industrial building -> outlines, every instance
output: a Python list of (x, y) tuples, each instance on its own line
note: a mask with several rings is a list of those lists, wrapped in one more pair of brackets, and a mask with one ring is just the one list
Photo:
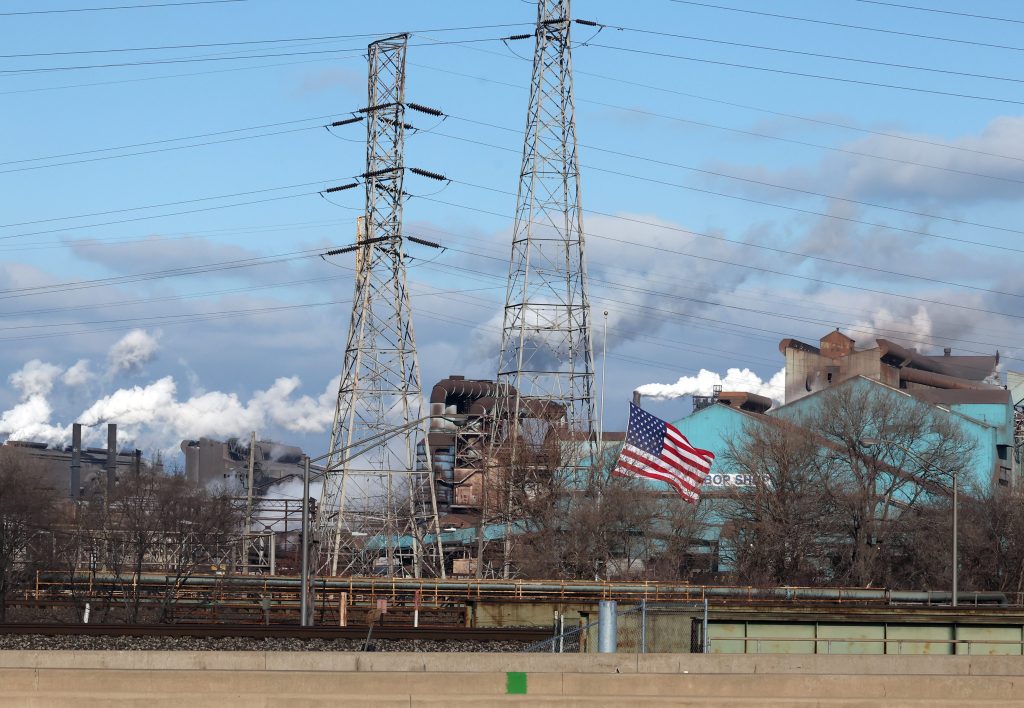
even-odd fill
[[(23, 451), (34, 461), (40, 463), (46, 477), (45, 484), (55, 490), (66, 491), (71, 498), (85, 497), (114, 483), (128, 473), (141, 468), (143, 451), (132, 448), (118, 450), (116, 424), (108, 424), (108, 444), (106, 448), (82, 447), (81, 425), (76, 423), (72, 428), (72, 444), (64, 446), (51, 446), (41, 442), (9, 440), (3, 444)], [(162, 463), (158, 460), (152, 460), (145, 463), (162, 472)], [(114, 475), (108, 475), (108, 470), (114, 470)]]
[[(197, 440), (183, 440), (180, 447), (184, 456), (186, 477), (194, 484), (205, 487), (211, 484), (237, 482), (244, 486), (247, 482), (251, 447), (234, 437), (224, 441), (203, 437)], [(293, 476), (301, 479), (303, 452), (301, 448), (265, 440), (257, 440), (252, 448), (253, 476), (253, 493), (262, 495), (271, 485)]]
[(786, 360), (785, 404), (763, 411), (737, 402), (751, 400), (748, 394), (723, 392), (711, 397), (714, 401), (695, 401), (695, 412), (674, 424), (695, 444), (716, 454), (716, 465), (705, 487), (734, 486), (741, 483), (722, 461), (729, 443), (742, 440), (745, 426), (784, 421), (792, 425), (814, 410), (822, 392), (842, 385), (893, 398), (893, 402), (909, 397), (952, 419), (976, 445), (970, 470), (964, 471), (964, 483), (981, 487), (1013, 485), (1020, 477), (1019, 447), (1016, 434), (1018, 417), (1010, 391), (998, 383), (998, 356), (954, 356), (948, 348), (939, 356), (925, 355), (879, 338), (871, 348), (856, 350), (854, 340), (836, 330), (822, 337), (817, 347), (792, 339), (781, 340), (779, 347)]

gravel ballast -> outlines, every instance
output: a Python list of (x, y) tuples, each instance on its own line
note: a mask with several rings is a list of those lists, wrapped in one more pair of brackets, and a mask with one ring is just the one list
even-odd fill
[[(363, 641), (359, 639), (322, 639), (223, 637), (159, 637), (63, 635), (58, 636), (15, 634), (0, 635), (0, 650), (149, 650), (172, 651), (332, 651), (349, 652), (362, 650)], [(372, 651), (383, 652), (520, 652), (526, 647), (526, 643), (511, 641), (439, 640), (423, 640), (371, 639)]]

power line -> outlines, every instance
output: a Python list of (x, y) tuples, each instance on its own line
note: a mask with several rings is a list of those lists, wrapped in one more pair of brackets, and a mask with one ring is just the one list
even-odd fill
[(792, 49), (745, 43), (638, 28), (602, 24), (601, 26), (617, 30), (655, 36), (667, 37), (737, 47), (820, 58), (894, 68), (898, 68), (972, 78), (977, 78), (1017, 83), (1024, 83), (1024, 79), (993, 75), (972, 73), (931, 67), (888, 62), (877, 60), (828, 54)]
[(839, 77), (737, 63), (699, 58), (660, 52), (592, 43), (587, 46), (630, 53), (737, 68), (808, 78), (908, 91), (936, 95), (1019, 105), (1024, 105), (1024, 101), (1004, 98), (937, 90), (910, 86)]
[[(864, 128), (835, 121), (779, 111), (753, 105), (728, 101), (658, 86), (575, 69), (576, 74), (664, 93), (767, 114), (832, 127), (908, 142), (992, 157), (1023, 162), (1024, 157), (1006, 155), (898, 134)], [(620, 110), (655, 116), (701, 126), (816, 148), (884, 160), (977, 176), (998, 179), (998, 177), (909, 161), (796, 140), (677, 117), (669, 116), (659, 113), (586, 99), (578, 98), (577, 102), (616, 108)], [(481, 76), (472, 75), (423, 64), (411, 64), (418, 67), (442, 73), (524, 90), (522, 86)]]
[[(115, 146), (51, 155), (0, 162), (0, 166), (4, 166), (32, 162), (60, 159), (103, 152), (124, 150), (163, 144), (170, 142), (176, 142), (217, 136), (296, 124), (307, 122), (328, 120), (347, 113), (337, 113), (306, 118), (218, 131), (173, 138), (169, 138), (137, 143)], [(311, 127), (320, 128), (322, 124)]]
[(870, 27), (803, 17), (778, 14), (761, 11), (725, 6), (691, 0), (670, 0), (675, 3), (721, 10), (817, 24), (909, 37), (984, 47), (1017, 51), (1024, 51), (1024, 47), (1013, 46), (975, 41), (956, 38), (906, 32), (883, 28)]
[[(772, 202), (651, 178), (588, 165), (581, 165), (581, 167), (628, 178), (651, 182), (699, 193), (781, 209), (852, 223), (870, 226), (887, 230), (898, 231), (933, 238), (1011, 252), (1024, 253), (1024, 249), (961, 238), (843, 216)], [(514, 149), (481, 141), (432, 130), (430, 134), (508, 152), (516, 153)]]
[[(133, 207), (109, 210), (73, 215), (4, 224), (0, 224), (0, 228), (8, 228), (47, 223), (138, 211), (210, 201), (271, 192), (319, 185), (337, 180), (339, 178), (328, 178), (330, 179), (271, 188), (252, 190), (236, 193), (190, 199)], [(14, 238), (19, 236), (5, 236), (0, 238)]]
[[(911, 215), (918, 216), (999, 231), (1024, 235), (1024, 230), (970, 221), (871, 202), (769, 182), (696, 167), (612, 149), (580, 143), (578, 146), (591, 150), (672, 167), (694, 172), (803, 194)], [(451, 119), (514, 133), (519, 133), (515, 129), (486, 122), (467, 118), (452, 114), (446, 114)], [(658, 114), (649, 114), (672, 120), (674, 117)], [(614, 108), (622, 108), (613, 104), (600, 104)], [(1011, 180), (1023, 184), (1024, 180)]]
[(185, 149), (230, 143), (247, 140), (291, 134), (321, 128), (322, 126), (316, 125), (236, 137), (220, 139), (185, 145), (172, 146), (141, 151), (73, 160), (41, 165), (27, 166), (4, 170), (0, 170), (0, 174), (39, 170), (44, 169), (90, 163), (101, 161), (161, 153)]
[[(24, 69), (0, 70), (0, 77), (24, 76), (24, 75), (70, 71), (144, 66), (245, 60), (328, 54), (333, 55), (355, 52), (354, 56), (362, 56), (365, 51), (362, 47), (345, 48), (237, 56), (219, 56), (189, 57), (113, 63), (32, 68)], [(428, 43), (410, 44), (415, 47), (431, 47), (460, 44), (500, 41), (499, 37), (475, 38), (474, 39), (437, 41)]]
[[(678, 300), (690, 301), (700, 305), (716, 307), (792, 320), (816, 325), (835, 326), (836, 321), (786, 314), (744, 306), (699, 299), (670, 292), (657, 291), (623, 284), (635, 280), (634, 273), (630, 277), (614, 280), (593, 278), (594, 282), (602, 283), (611, 291), (634, 292), (662, 297), (673, 301)], [(885, 328), (864, 329), (856, 324), (839, 324), (853, 331), (872, 332), (884, 332), (896, 339), (920, 344), (925, 343), (918, 332)], [(705, 320), (713, 325), (720, 327), (722, 323), (721, 319), (716, 319), (666, 310), (649, 305), (626, 303), (619, 299), (616, 304), (630, 306), (640, 310), (668, 313), (681, 317)], [(930, 345), (950, 343), (963, 343), (997, 347), (1001, 345), (958, 338), (937, 337), (933, 335)], [(501, 273), (491, 273), (458, 266), (445, 266), (454, 270), (477, 274), (492, 279), (502, 279), (506, 276)], [(449, 249), (458, 252), (504, 263), (507, 259), (460, 249)], [(790, 336), (786, 333), (732, 322), (728, 323), (737, 327), (772, 333), (784, 336)], [(983, 354), (988, 352), (965, 350), (972, 353)], [(765, 298), (773, 301), (778, 298)]]
[(0, 16), (18, 16), (74, 13), (119, 10), (126, 10), (160, 8), (233, 3), (242, 2), (248, 2), (248, 0), (190, 0), (181, 2), (170, 2), (142, 5), (128, 5), (82, 8), (36, 10), (28, 11), (0, 12)]
[[(1019, 315), (994, 311), (904, 294), (881, 290), (782, 271), (745, 263), (740, 263), (698, 254), (675, 250), (659, 246), (654, 246), (586, 231), (585, 236), (663, 252), (726, 265), (733, 266), (810, 282), (829, 285), (924, 303), (937, 305), (1017, 319), (1024, 319), (1024, 315)], [(500, 217), (508, 219), (508, 215), (467, 205), (450, 202), (430, 197), (420, 197), (425, 200)], [(661, 227), (691, 235), (706, 236), (700, 233), (674, 227)], [(651, 222), (636, 221), (640, 223), (648, 223), (652, 226), (662, 226)]]
[(1024, 20), (1009, 18), (984, 15), (932, 8), (889, 2), (884, 2), (880, 0), (853, 0), (862, 3), (928, 12), (957, 16), (1020, 24), (1024, 24)]
[[(27, 58), (51, 56), (150, 51), (237, 46), (257, 44), (267, 44), (297, 42), (317, 42), (334, 40), (392, 36), (399, 32), (376, 32), (352, 34), (268, 39), (173, 45), (165, 45), (142, 47), (112, 48), (14, 54), (0, 55), (0, 58)], [(456, 27), (434, 28), (419, 30), (408, 30), (409, 34), (433, 33), (506, 28), (525, 26), (532, 26), (532, 23), (519, 22)]]

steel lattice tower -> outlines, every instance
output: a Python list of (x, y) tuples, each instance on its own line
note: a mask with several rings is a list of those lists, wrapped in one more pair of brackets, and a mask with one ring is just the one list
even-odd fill
[(580, 210), (580, 179), (578, 166), (570, 42), (570, 0), (539, 0), (529, 108), (527, 117), (497, 379), (510, 395), (498, 404), (496, 413), (514, 423), (528, 407), (531, 399), (564, 406), (566, 430), (578, 433), (590, 433), (594, 424), (592, 396), (594, 380), (584, 242)]
[[(563, 469), (579, 468), (582, 451), (578, 443), (589, 444), (594, 426), (593, 392), (594, 380), (584, 239), (581, 220), (579, 175), (572, 75), (570, 0), (539, 0), (530, 95), (518, 191), (497, 380), (501, 392), (496, 401), (491, 458), (508, 460), (508, 474), (520, 466), (532, 467), (529, 455), (518, 451), (521, 444), (539, 444), (554, 429), (562, 446), (575, 440), (577, 448), (561, 453)], [(514, 495), (521, 494), (510, 476), (496, 483), (506, 494), (502, 509), (482, 514), (481, 526), (503, 516), (505, 529), (503, 575), (510, 574)], [(480, 533), (478, 575), (482, 572), (485, 533)]]
[[(420, 373), (407, 286), (402, 234), (405, 62), (407, 35), (398, 35), (369, 44), (368, 104), (363, 110), (366, 120), (365, 222), (357, 242), (355, 292), (321, 501), (314, 536), (319, 543), (319, 572), (334, 575), (379, 573), (382, 557), (389, 575), (399, 569), (399, 555), (411, 552), (415, 575), (419, 578), (425, 563), (423, 538), (428, 534), (438, 537), (436, 496), (430, 474), (429, 448), (424, 444), (420, 461), (416, 459), (419, 428), (414, 423), (423, 416)], [(347, 449), (373, 436), (391, 436), (360, 448), (359, 456), (349, 460), (354, 450)], [(410, 550), (397, 541), (412, 538)], [(391, 434), (400, 426), (411, 426), (396, 435)]]

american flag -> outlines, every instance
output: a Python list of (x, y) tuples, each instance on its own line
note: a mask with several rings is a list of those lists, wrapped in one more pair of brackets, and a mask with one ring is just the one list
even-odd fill
[(628, 477), (644, 477), (666, 482), (673, 486), (685, 501), (695, 503), (699, 496), (699, 488), (710, 472), (714, 457), (712, 452), (693, 447), (682, 433), (672, 425), (650, 414), (631, 403), (626, 439), (613, 474)]

